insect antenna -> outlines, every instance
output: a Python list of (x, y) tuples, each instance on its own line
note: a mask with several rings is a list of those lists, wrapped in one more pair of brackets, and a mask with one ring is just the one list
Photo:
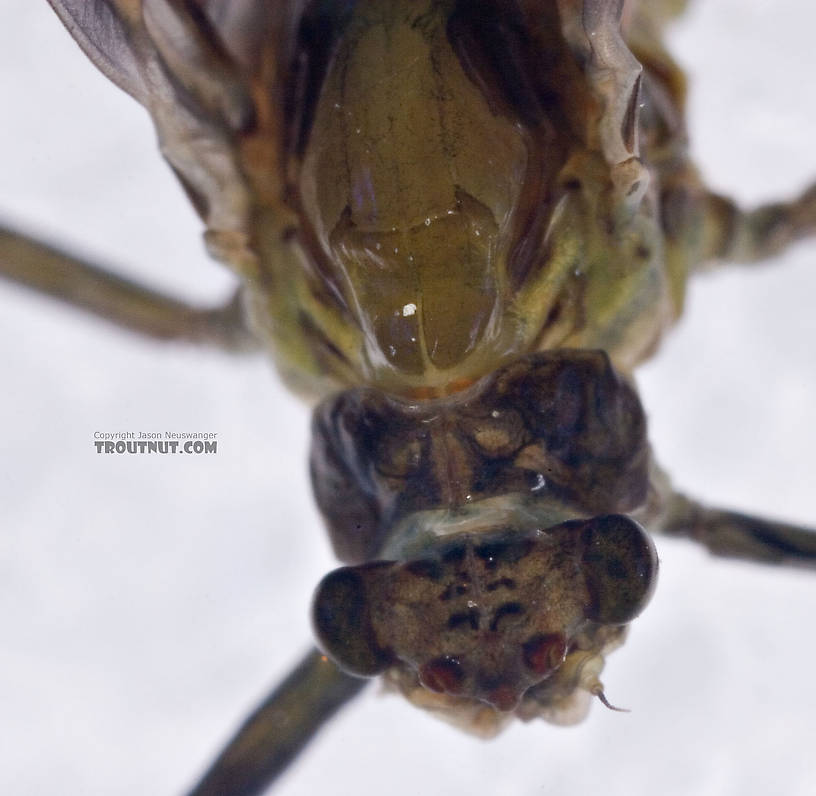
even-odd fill
[(597, 697), (604, 706), (612, 711), (621, 712), (631, 712), (631, 710), (627, 708), (623, 708), (612, 705), (608, 700), (604, 693), (602, 685), (599, 682), (598, 685), (591, 690), (592, 694)]

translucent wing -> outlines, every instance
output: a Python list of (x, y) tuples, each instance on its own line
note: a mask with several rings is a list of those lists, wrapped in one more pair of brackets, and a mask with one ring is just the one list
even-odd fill
[(68, 30), (91, 61), (114, 83), (145, 105), (148, 92), (143, 73), (142, 60), (139, 56), (139, 42), (128, 34), (140, 16), (140, 0), (49, 0), (50, 4)]
[(277, 61), (273, 46), (262, 44), (280, 40), (269, 32), (285, 24), (290, 4), (257, 1), (197, 3), (174, 0), (95, 0), (89, 3), (76, 0), (50, 0), (53, 7), (88, 57), (114, 82), (148, 109), (156, 126), (162, 152), (173, 167), (208, 227), (213, 244), (221, 238), (246, 236), (249, 200), (248, 189), (239, 164), (238, 133), (254, 125), (257, 112), (251, 94), (252, 73), (263, 72), (265, 63)]

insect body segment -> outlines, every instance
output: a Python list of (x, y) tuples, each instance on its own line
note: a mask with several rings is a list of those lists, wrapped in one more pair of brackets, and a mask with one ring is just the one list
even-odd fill
[[(662, 182), (683, 169), (682, 149), (668, 147), (677, 134), (658, 109), (673, 103), (660, 78), (643, 71), (621, 39), (619, 7), (606, 3), (476, 3), (435, 0), (339, 3), (187, 3), (149, 0), (104, 4), (105, 26), (91, 31), (79, 3), (54, 3), (90, 56), (151, 111), (168, 158), (207, 225), (207, 247), (242, 277), (249, 322), (289, 382), (314, 396), (363, 382), (402, 395), (447, 395), (525, 352), (556, 347), (604, 348), (627, 371), (648, 352), (679, 310), (690, 249), (665, 259), (657, 203)], [(652, 100), (655, 108), (641, 118), (640, 105)]]
[(540, 528), (578, 516), (631, 511), (645, 503), (649, 482), (649, 454), (643, 410), (632, 388), (617, 375), (603, 352), (563, 351), (531, 355), (494, 373), (450, 399), (410, 403), (368, 388), (338, 394), (317, 408), (313, 424), (312, 478), (317, 500), (327, 522), (336, 553), (345, 563), (357, 563), (384, 556), (415, 557), (433, 537), (508, 521)]
[[(422, 384), (451, 378), (449, 371), (461, 373), (463, 362), (475, 354), (482, 369), (485, 349), (494, 350), (493, 359), (515, 346), (519, 331), (507, 329), (503, 311), (508, 301), (506, 264), (529, 159), (529, 137), (515, 119), (497, 112), (467, 75), (446, 34), (450, 4), (372, 1), (358, 2), (325, 77), (305, 153), (301, 185), (309, 219), (342, 280), (354, 314), (365, 333), (364, 358), (372, 381), (395, 381), (384, 374), (389, 371)], [(454, 299), (459, 310), (449, 312)]]
[[(401, 394), (447, 394), (528, 350), (557, 347), (604, 347), (628, 366), (642, 355), (642, 340), (655, 337), (672, 318), (667, 276), (662, 263), (652, 175), (638, 159), (638, 115), (641, 99), (641, 69), (621, 39), (611, 4), (588, 4), (587, 28), (573, 26), (574, 8), (559, 14), (556, 4), (517, 5), (359, 0), (348, 15), (317, 90), (302, 96), (310, 124), (299, 129), (302, 148), (289, 155), (296, 179), (291, 188), (303, 208), (299, 228), (342, 298), (361, 333), (357, 350), (344, 352), (365, 382)], [(339, 18), (328, 14), (328, 25), (340, 26)]]

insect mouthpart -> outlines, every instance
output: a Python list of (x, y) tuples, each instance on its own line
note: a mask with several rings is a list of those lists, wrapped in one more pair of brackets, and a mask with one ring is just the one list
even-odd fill
[[(624, 515), (605, 515), (586, 520), (571, 520), (549, 528), (522, 532), (511, 529), (443, 538), (421, 558), (405, 561), (377, 561), (336, 570), (323, 578), (314, 600), (313, 619), (320, 646), (341, 668), (354, 675), (369, 676), (385, 673), (413, 702), (468, 722), (475, 706), (491, 708), (494, 730), (511, 711), (525, 718), (551, 715), (571, 706), (578, 692), (602, 694), (598, 677), (605, 653), (622, 638), (623, 626), (640, 613), (650, 599), (656, 579), (657, 559), (651, 540), (638, 524)], [(482, 709), (473, 730), (483, 733), (488, 721)]]

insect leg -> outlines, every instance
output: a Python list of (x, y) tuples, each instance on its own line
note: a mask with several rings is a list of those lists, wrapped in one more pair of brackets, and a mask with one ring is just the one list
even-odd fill
[(0, 227), (0, 276), (130, 330), (155, 339), (185, 341), (208, 345), (231, 351), (251, 350), (256, 344), (244, 321), (243, 309), (237, 295), (221, 308), (198, 308), (126, 279), (97, 266), (10, 230)]
[(816, 233), (816, 186), (812, 186), (793, 201), (769, 203), (750, 211), (741, 210), (732, 200), (710, 192), (705, 199), (705, 214), (703, 226), (706, 243), (706, 259), (724, 262), (753, 263), (765, 260), (779, 254), (796, 241)]
[(342, 672), (320, 652), (312, 650), (287, 677), (246, 720), (188, 796), (249, 796), (262, 793), (290, 764), (326, 721), (370, 681), (352, 677)]
[(669, 500), (661, 521), (658, 525), (661, 531), (669, 535), (685, 537), (698, 542), (715, 555), (752, 561), (758, 563), (788, 565), (816, 568), (816, 530), (783, 523), (727, 510), (706, 507), (682, 494), (674, 493)]

